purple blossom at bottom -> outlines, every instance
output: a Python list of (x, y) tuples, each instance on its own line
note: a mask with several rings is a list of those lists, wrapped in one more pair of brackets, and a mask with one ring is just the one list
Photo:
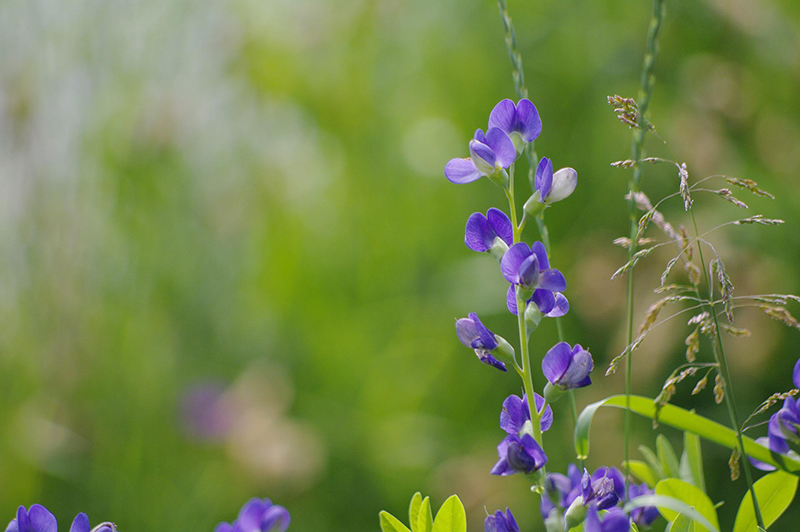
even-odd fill
[[(649, 527), (660, 515), (658, 509), (654, 506), (637, 507), (631, 510), (631, 517), (638, 527), (643, 528)], [(640, 496), (654, 494), (654, 490), (648, 488), (646, 484), (636, 485), (638, 484), (630, 484), (628, 488), (628, 499), (630, 500)]]
[(585, 505), (596, 507), (599, 511), (613, 507), (624, 497), (625, 491), (625, 482), (622, 474), (618, 469), (614, 468), (601, 467), (596, 470), (594, 474), (590, 476), (587, 470), (584, 469), (584, 473), (581, 480), (581, 492), (583, 499)]
[(597, 509), (591, 507), (587, 512), (586, 519), (584, 523), (584, 532), (630, 532), (630, 519), (626, 513), (620, 508), (615, 507), (609, 509), (605, 514), (601, 520)]
[(591, 384), (590, 374), (594, 366), (591, 354), (580, 345), (576, 344), (573, 349), (567, 342), (559, 342), (547, 352), (542, 361), (542, 370), (544, 375), (551, 384), (564, 390), (580, 388)]
[[(57, 532), (58, 528), (57, 521), (54, 515), (43, 506), (39, 504), (33, 504), (28, 511), (24, 506), (20, 506), (17, 511), (17, 516), (11, 521), (6, 529), (6, 532)], [(80, 513), (75, 518), (70, 528), (70, 532), (91, 532), (90, 523), (88, 517), (85, 513)], [(111, 523), (104, 523), (96, 528), (95, 532), (116, 532), (116, 527)]]
[[(531, 421), (529, 406), (526, 393), (521, 398), (516, 395), (511, 395), (504, 400), (500, 418), (500, 427), (510, 435), (519, 435), (527, 422)], [(538, 412), (544, 407), (540, 420), (542, 433), (546, 431), (551, 427), (553, 420), (553, 415), (552, 408), (548, 404), (545, 408), (545, 399), (540, 395), (535, 393), (534, 398), (535, 406)]]
[(519, 532), (519, 528), (515, 519), (510, 510), (507, 508), (505, 513), (500, 510), (497, 510), (494, 515), (488, 515), (485, 520), (485, 532)]
[(491, 471), (492, 475), (507, 476), (516, 473), (530, 474), (542, 468), (547, 463), (547, 457), (541, 447), (530, 434), (516, 435), (511, 433), (498, 446), (499, 459)]
[(232, 523), (223, 522), (217, 525), (214, 532), (284, 532), (288, 529), (291, 520), (289, 512), (283, 506), (275, 505), (268, 499), (253, 498), (242, 507), (236, 520)]
[(456, 321), (456, 332), (458, 337), (462, 344), (474, 350), (475, 354), (481, 362), (496, 368), (502, 371), (507, 371), (505, 364), (494, 357), (491, 352), (500, 346), (495, 336), (488, 328), (486, 328), (475, 313), (470, 313), (467, 318), (461, 318)]

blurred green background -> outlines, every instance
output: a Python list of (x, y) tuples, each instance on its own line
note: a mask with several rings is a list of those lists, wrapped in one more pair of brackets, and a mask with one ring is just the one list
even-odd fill
[[(481, 530), (484, 510), (510, 506), (525, 530), (542, 530), (537, 505), (524, 479), (489, 476), (502, 434), (497, 424), (502, 398), (519, 391), (519, 381), (480, 364), (454, 337), (453, 319), (475, 310), (494, 331), (513, 339), (516, 325), (504, 308), (505, 285), (492, 259), (471, 253), (463, 245), (463, 224), (470, 213), (505, 204), (501, 191), (485, 180), (469, 186), (452, 186), (441, 173), (448, 158), (466, 156), (466, 142), (497, 101), (514, 94), (497, 7), (491, 0), (324, 0), (116, 1), (0, 0), (0, 518), (10, 520), (18, 504), (45, 503), (65, 527), (77, 511), (116, 521), (122, 531), (211, 530), (251, 496), (268, 496), (292, 510), (294, 530), (333, 532), (376, 530), (380, 508), (402, 515), (414, 490), (430, 493), (437, 504), (457, 492), (468, 507), (471, 530)], [(651, 117), (668, 146), (651, 138), (647, 152), (686, 161), (693, 179), (718, 172), (754, 179), (777, 196), (774, 202), (737, 193), (755, 213), (786, 219), (786, 226), (725, 228), (713, 235), (739, 293), (800, 292), (800, 37), (800, 5), (794, 0), (668, 0)], [(624, 281), (608, 280), (626, 254), (610, 242), (627, 232), (626, 172), (608, 166), (629, 154), (630, 134), (604, 102), (609, 93), (635, 97), (651, 4), (643, 0), (509, 0), (531, 94), (545, 125), (536, 149), (579, 173), (579, 190), (547, 213), (556, 265), (567, 275), (572, 310), (564, 322), (569, 341), (589, 346), (596, 359), (595, 385), (577, 394), (581, 405), (622, 390), (621, 374), (605, 379), (603, 369), (624, 346)], [(736, 323), (753, 329), (753, 337), (726, 341), (741, 410), (748, 413), (768, 394), (790, 388), (790, 368), (800, 352), (800, 332), (743, 309)], [(685, 322), (678, 319), (654, 331), (636, 354), (634, 391), (652, 396), (684, 353)], [(722, 527), (729, 527), (745, 483), (728, 480), (727, 451), (706, 444), (706, 469), (713, 500), (724, 500)], [(599, 416), (590, 465), (619, 464), (622, 458), (620, 412)], [(571, 458), (569, 405), (555, 404), (557, 423), (546, 436), (551, 470), (564, 470)], [(640, 319), (669, 255), (654, 255), (641, 265), (636, 310)], [(727, 202), (697, 195), (696, 204), (705, 230), (743, 214)], [(676, 171), (665, 165), (647, 168), (643, 185), (652, 199), (678, 190)], [(725, 421), (709, 390), (690, 400), (688, 383), (675, 401)], [(554, 324), (546, 321), (532, 340), (537, 359), (556, 341)], [(636, 420), (635, 443), (652, 444), (656, 434), (646, 420)], [(678, 201), (663, 209), (676, 225), (686, 221)], [(796, 508), (783, 521), (800, 519)]]

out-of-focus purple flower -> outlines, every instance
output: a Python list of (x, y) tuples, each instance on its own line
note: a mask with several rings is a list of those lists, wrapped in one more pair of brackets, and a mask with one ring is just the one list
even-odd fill
[[(559, 317), (567, 314), (569, 310), (569, 303), (566, 297), (561, 293), (543, 289), (536, 289), (526, 303), (529, 305), (534, 304), (540, 313), (545, 317)], [(507, 291), (507, 309), (514, 315), (518, 315), (517, 302), (515, 285), (512, 284)]]
[[(490, 127), (485, 134), (479, 129), (475, 132), (475, 136), (469, 143), (470, 158), (455, 158), (450, 160), (445, 167), (445, 175), (448, 180), (457, 184), (465, 184), (475, 181), (484, 176), (494, 176), (506, 169), (516, 160), (517, 154), (514, 144), (506, 132), (496, 127)], [(503, 179), (507, 181), (507, 174)]]
[[(637, 507), (631, 510), (631, 517), (638, 527), (643, 528), (649, 527), (660, 515), (657, 508), (654, 506)], [(653, 494), (654, 490), (649, 489), (646, 484), (637, 485), (632, 483), (628, 488), (628, 499), (630, 500), (640, 496)]]
[[(568, 197), (573, 193), (577, 186), (577, 172), (572, 168), (567, 167), (560, 169), (554, 173), (552, 162), (549, 158), (543, 157), (540, 161), (535, 174), (534, 183), (535, 192), (530, 201), (537, 201), (541, 204), (551, 204), (562, 200)], [(543, 207), (537, 207), (526, 202), (526, 211), (539, 210)]]
[(500, 510), (497, 510), (494, 515), (488, 515), (485, 520), (485, 532), (519, 532), (519, 528), (515, 519), (510, 510), (507, 508), (505, 513)]
[(791, 397), (787, 397), (781, 409), (771, 416), (768, 427), (769, 445), (771, 450), (778, 453), (785, 454), (790, 450), (789, 443), (800, 443), (800, 438), (798, 430), (800, 429), (800, 400), (796, 400)]
[(532, 102), (527, 99), (521, 99), (516, 105), (511, 99), (504, 99), (496, 105), (490, 114), (489, 123), (489, 128), (498, 128), (505, 132), (511, 139), (518, 153), (522, 152), (526, 143), (531, 142), (539, 136), (542, 130), (542, 124), (538, 111)]
[(541, 242), (537, 241), (530, 248), (526, 243), (520, 242), (511, 246), (504, 256), (501, 262), (501, 270), (506, 280), (527, 290), (543, 289), (552, 292), (560, 292), (566, 289), (566, 281), (562, 273), (556, 269), (551, 269), (545, 248)]
[(580, 487), (582, 475), (579, 469), (573, 464), (568, 465), (568, 474), (564, 475), (559, 473), (551, 473), (546, 476), (545, 484), (546, 496), (541, 497), (541, 509), (543, 517), (547, 518), (553, 509), (559, 509), (562, 511), (570, 506), (573, 502), (581, 493)]
[[(43, 506), (39, 504), (33, 504), (28, 511), (24, 506), (20, 506), (17, 511), (17, 515), (8, 525), (6, 532), (57, 532), (57, 521), (54, 515)], [(88, 517), (85, 513), (80, 513), (75, 518), (70, 528), (70, 532), (91, 532), (90, 523)], [(103, 523), (95, 528), (95, 532), (116, 532), (116, 527), (111, 523)]]
[(800, 388), (800, 358), (799, 358), (796, 363), (793, 369), (793, 383), (795, 388)]
[(616, 505), (618, 501), (624, 497), (625, 491), (625, 485), (623, 477), (619, 469), (613, 468), (602, 467), (597, 469), (592, 476), (585, 469), (581, 480), (581, 492), (585, 506), (593, 505), (599, 510), (607, 509)]
[[(457, 335), (462, 344), (474, 350), (475, 353), (479, 360), (484, 363), (505, 372), (507, 370), (504, 362), (497, 360), (494, 355), (510, 355), (504, 351), (511, 347), (503, 340), (503, 346), (501, 347), (501, 339), (484, 326), (478, 317), (476, 313), (470, 313), (467, 318), (461, 318), (456, 321), (456, 329)], [(513, 350), (510, 357), (513, 359)]]
[(478, 252), (496, 252), (499, 260), (509, 247), (513, 244), (513, 229), (511, 221), (503, 211), (495, 208), (490, 208), (485, 216), (478, 212), (472, 214), (468, 219), (465, 231), (465, 243), (468, 248)]
[(630, 519), (626, 513), (621, 509), (615, 507), (608, 510), (601, 521), (597, 509), (591, 507), (587, 512), (586, 519), (584, 523), (584, 528), (585, 532), (630, 532)]
[[(748, 456), (748, 458), (753, 466), (760, 470), (765, 471), (772, 471), (776, 470), (776, 467)], [(758, 444), (768, 449), (772, 449), (772, 445), (770, 443), (770, 437), (759, 437), (754, 441)]]
[[(521, 399), (518, 395), (511, 395), (504, 400), (500, 418), (500, 427), (510, 435), (519, 435), (525, 427), (526, 423), (531, 421), (529, 406), (527, 397), (524, 393)], [(549, 404), (544, 408), (545, 401), (543, 397), (535, 393), (535, 406), (538, 412), (543, 408), (541, 419), (541, 429), (543, 433), (551, 427), (553, 420), (553, 414), (552, 409)]]
[(548, 351), (542, 361), (542, 370), (544, 375), (551, 384), (564, 390), (580, 388), (591, 384), (590, 373), (593, 369), (593, 360), (590, 353), (577, 343), (572, 349), (567, 342), (560, 342)]
[(493, 475), (507, 476), (516, 473), (530, 474), (542, 468), (547, 463), (547, 457), (541, 447), (530, 434), (525, 433), (521, 437), (515, 434), (508, 435), (498, 446), (499, 459), (491, 471)]
[(219, 523), (214, 532), (285, 532), (288, 528), (291, 520), (289, 512), (283, 506), (275, 505), (268, 499), (253, 498), (242, 507), (236, 520), (232, 523)]
[(232, 427), (233, 413), (224, 400), (225, 390), (221, 384), (213, 383), (204, 383), (192, 386), (184, 395), (181, 406), (181, 418), (189, 435), (198, 439), (212, 441), (220, 441), (228, 434)]

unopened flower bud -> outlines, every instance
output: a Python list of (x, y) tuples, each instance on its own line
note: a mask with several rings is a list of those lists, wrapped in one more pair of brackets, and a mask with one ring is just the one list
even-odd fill
[(586, 509), (583, 498), (582, 496), (578, 496), (572, 503), (565, 513), (565, 519), (568, 530), (578, 526), (583, 523), (586, 517)]
[(570, 196), (574, 191), (577, 185), (577, 173), (573, 168), (568, 167), (560, 169), (553, 174), (552, 188), (545, 198), (545, 202), (549, 204), (560, 201)]
[(516, 363), (514, 347), (502, 337), (499, 335), (495, 335), (495, 339), (498, 345), (491, 353), (495, 359), (504, 363)]
[(530, 197), (523, 206), (525, 213), (532, 217), (536, 217), (545, 209), (546, 205), (542, 201), (541, 194), (537, 189)]
[(545, 398), (548, 403), (553, 403), (559, 399), (563, 393), (563, 391), (560, 387), (556, 386), (549, 382), (545, 385), (543, 394)]

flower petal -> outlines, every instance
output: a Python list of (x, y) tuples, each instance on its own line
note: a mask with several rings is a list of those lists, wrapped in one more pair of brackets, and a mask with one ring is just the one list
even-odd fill
[(543, 289), (538, 289), (533, 292), (533, 295), (530, 301), (537, 306), (538, 310), (543, 314), (546, 315), (552, 311), (555, 305), (556, 301), (554, 293), (551, 291)]
[(516, 107), (513, 101), (509, 99), (504, 99), (494, 107), (490, 114), (488, 125), (490, 129), (493, 128), (498, 128), (509, 134), (513, 131), (514, 125), (516, 121)]
[(290, 514), (284, 507), (277, 505), (273, 505), (264, 513), (261, 528), (261, 532), (285, 532), (289, 527), (291, 520)]
[(215, 527), (214, 532), (234, 532), (234, 527), (230, 524), (226, 522), (221, 522)]
[(539, 279), (539, 274), (538, 257), (532, 254), (522, 262), (519, 268), (519, 284), (526, 287), (531, 287), (535, 286)]
[(483, 174), (491, 174), (495, 172), (495, 165), (497, 161), (497, 156), (491, 147), (475, 140), (471, 140), (469, 143), (469, 150), (472, 160), (479, 172)]
[(608, 509), (608, 510), (603, 519), (601, 528), (602, 532), (629, 532), (631, 528), (629, 516), (621, 509), (616, 507)]
[(521, 430), (526, 421), (530, 420), (530, 415), (527, 404), (518, 395), (511, 395), (504, 400), (500, 418), (500, 428), (510, 434), (518, 434)]
[(458, 337), (462, 344), (466, 347), (472, 348), (473, 341), (479, 337), (477, 327), (471, 318), (461, 318), (456, 321), (456, 332)]
[(5, 532), (19, 532), (19, 530), (18, 523), (16, 518), (13, 518), (7, 527)]
[[(773, 471), (777, 469), (774, 466), (754, 459), (752, 457), (748, 457), (753, 466), (760, 470), (765, 471)], [(758, 444), (766, 448), (770, 449), (769, 437), (759, 437), (754, 441)]]
[(476, 181), (482, 176), (473, 162), (468, 158), (457, 158), (449, 160), (445, 168), (445, 177), (451, 182), (457, 184), (464, 184)]
[(516, 125), (522, 137), (526, 142), (530, 142), (536, 139), (540, 134), (542, 130), (542, 123), (538, 111), (532, 102), (527, 99), (521, 99), (516, 107)]
[(498, 164), (503, 168), (507, 168), (517, 159), (517, 152), (512, 141), (506, 132), (498, 128), (490, 128), (486, 134), (486, 140), (488, 145), (492, 150), (496, 158), (493, 164)]
[(470, 313), (469, 317), (475, 324), (477, 332), (483, 348), (490, 350), (495, 349), (498, 345), (494, 334), (487, 328), (483, 324), (475, 313)]
[(540, 241), (535, 241), (531, 247), (532, 253), (536, 255), (538, 259), (539, 268), (543, 270), (545, 269), (549, 269), (550, 267), (548, 256), (544, 244)]
[[(549, 430), (553, 421), (553, 414), (551, 406), (549, 404), (545, 406), (545, 401), (543, 397), (536, 392), (534, 395), (534, 404), (538, 412), (541, 412), (541, 428), (542, 432)], [(527, 396), (524, 396), (524, 403), (526, 408), (528, 407)], [(543, 406), (544, 410), (542, 411)]]
[(238, 516), (236, 524), (236, 528), (244, 532), (260, 532), (262, 517), (270, 505), (263, 500), (257, 498), (253, 498), (242, 507)]
[(796, 388), (800, 388), (800, 360), (799, 358), (795, 365), (793, 371), (793, 379), (794, 387)]
[(26, 508), (22, 506), (18, 508), (16, 521), (20, 532), (30, 532), (31, 528), (30, 520), (28, 512)]
[(547, 352), (542, 361), (542, 372), (549, 382), (553, 384), (559, 384), (570, 365), (572, 358), (572, 350), (568, 343), (564, 342), (559, 342)]
[(576, 188), (577, 184), (577, 172), (572, 168), (567, 167), (560, 169), (554, 173), (552, 187), (547, 197), (545, 198), (547, 203), (554, 203), (562, 200), (570, 196)]
[(561, 378), (561, 384), (566, 387), (573, 388), (578, 388), (588, 386), (591, 382), (589, 375), (593, 369), (594, 365), (591, 355), (588, 351), (581, 349), (571, 355), (571, 362)]
[(567, 299), (563, 294), (559, 293), (555, 293), (555, 304), (553, 308), (550, 312), (546, 314), (546, 317), (558, 317), (563, 316), (567, 314), (569, 310), (569, 303)]
[(513, 283), (509, 288), (507, 292), (507, 307), (510, 313), (516, 316), (518, 311), (517, 308), (517, 302), (515, 285)]
[(547, 157), (543, 157), (538, 166), (536, 171), (534, 183), (536, 190), (540, 192), (541, 202), (544, 203), (548, 194), (550, 193), (552, 187), (553, 177), (553, 171), (552, 162)]
[(486, 218), (487, 218), (489, 226), (494, 232), (498, 236), (509, 246), (513, 245), (513, 229), (512, 224), (508, 216), (501, 210), (494, 208), (490, 208), (487, 212)]
[(553, 269), (540, 271), (538, 282), (538, 287), (557, 292), (563, 292), (566, 288), (566, 281), (563, 275), (559, 270)]
[(495, 238), (494, 232), (491, 228), (487, 219), (482, 213), (476, 212), (469, 217), (466, 224), (465, 233), (465, 243), (467, 247), (474, 251), (481, 252), (486, 252), (490, 250)]
[(57, 522), (55, 516), (51, 513), (43, 506), (39, 504), (35, 504), (30, 507), (29, 513), (28, 511), (31, 526), (34, 532), (57, 532)]
[(510, 247), (508, 251), (504, 255), (501, 261), (501, 270), (506, 280), (514, 284), (518, 284), (519, 280), (519, 266), (531, 255), (531, 251), (527, 244), (520, 242)]
[(90, 532), (91, 528), (89, 519), (86, 513), (79, 513), (75, 518), (70, 528), (70, 532)]
[(479, 142), (486, 144), (486, 138), (483, 131), (480, 128), (476, 130), (476, 131), (473, 138)]

